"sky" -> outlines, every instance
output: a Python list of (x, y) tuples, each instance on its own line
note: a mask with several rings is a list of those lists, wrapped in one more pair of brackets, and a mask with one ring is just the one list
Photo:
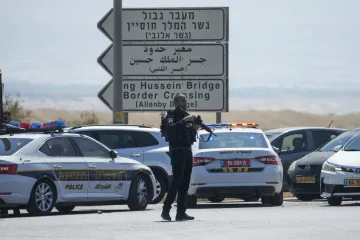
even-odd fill
[[(323, 113), (360, 111), (360, 106), (355, 102), (360, 100), (360, 16), (358, 12), (360, 1), (356, 0), (270, 0), (184, 0), (180, 1), (140, 0), (123, 0), (123, 7), (139, 8), (144, 7), (205, 7), (226, 6), (230, 7), (229, 57), (230, 109), (279, 109), (286, 108)], [(97, 97), (98, 92), (112, 77), (96, 62), (99, 55), (110, 45), (110, 41), (97, 29), (97, 22), (112, 8), (113, 0), (0, 0), (0, 67), (5, 85), (5, 92), (10, 94), (19, 93), (27, 100), (26, 107), (50, 107), (109, 111)]]

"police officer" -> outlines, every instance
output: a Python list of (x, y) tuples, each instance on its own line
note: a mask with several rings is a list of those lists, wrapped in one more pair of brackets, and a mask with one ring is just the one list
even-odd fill
[(189, 187), (192, 169), (192, 155), (191, 146), (196, 140), (196, 133), (199, 127), (199, 126), (192, 124), (196, 117), (194, 115), (190, 115), (185, 111), (187, 106), (187, 100), (185, 95), (179, 93), (174, 98), (175, 109), (168, 112), (167, 121), (167, 133), (169, 144), (169, 149), (171, 158), (173, 174), (173, 179), (166, 198), (164, 202), (163, 210), (161, 216), (164, 220), (171, 221), (170, 212), (171, 206), (175, 199), (178, 193), (177, 204), (177, 208), (176, 221), (188, 220), (192, 220), (195, 218), (185, 213), (186, 211), (187, 194)]

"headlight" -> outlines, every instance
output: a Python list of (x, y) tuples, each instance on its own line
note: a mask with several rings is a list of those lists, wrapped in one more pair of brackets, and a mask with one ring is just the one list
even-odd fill
[(322, 167), (322, 170), (333, 172), (337, 171), (341, 171), (341, 168), (336, 165), (332, 164), (328, 162), (325, 162)]
[(294, 162), (289, 166), (288, 171), (294, 171), (296, 167), (296, 162)]

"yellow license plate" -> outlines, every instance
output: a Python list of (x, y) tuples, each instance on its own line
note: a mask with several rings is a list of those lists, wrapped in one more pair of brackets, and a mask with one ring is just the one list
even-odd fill
[(347, 179), (345, 180), (344, 181), (344, 186), (355, 187), (356, 187), (360, 186), (360, 179)]
[(296, 182), (299, 183), (315, 183), (316, 181), (315, 176), (296, 176)]

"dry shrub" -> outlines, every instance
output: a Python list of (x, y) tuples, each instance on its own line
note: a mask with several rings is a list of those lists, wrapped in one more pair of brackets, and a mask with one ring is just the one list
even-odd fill
[(31, 119), (32, 111), (24, 109), (23, 104), (24, 100), (21, 98), (20, 94), (16, 94), (18, 95), (14, 98), (10, 96), (12, 95), (7, 95), (4, 97), (3, 106), (3, 111), (8, 111), (10, 112), (12, 117), (12, 121), (20, 122), (24, 121), (28, 121)]
[[(69, 127), (81, 125), (95, 124), (99, 124), (99, 119), (94, 111), (90, 112), (91, 111), (82, 111), (80, 114), (80, 119), (73, 120), (68, 122), (67, 124)], [(60, 117), (59, 119), (61, 119)]]

